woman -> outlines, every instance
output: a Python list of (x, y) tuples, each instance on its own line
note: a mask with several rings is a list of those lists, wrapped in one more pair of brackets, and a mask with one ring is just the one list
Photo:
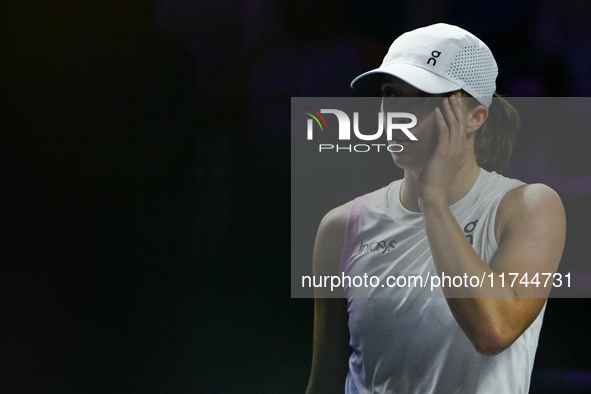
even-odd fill
[[(383, 112), (388, 112), (393, 97), (426, 97), (413, 132), (418, 141), (392, 136), (403, 151), (392, 153), (396, 165), (404, 169), (404, 179), (328, 212), (319, 226), (313, 260), (315, 275), (377, 276), (382, 285), (391, 277), (419, 276), (443, 281), (443, 287), (402, 286), (353, 286), (345, 282), (341, 298), (323, 298), (319, 290), (315, 303), (314, 346), (313, 366), (307, 393), (527, 393), (546, 301), (551, 286), (528, 285), (528, 280), (555, 273), (564, 247), (565, 217), (561, 200), (551, 188), (540, 184), (528, 185), (490, 171), (499, 171), (507, 164), (519, 121), (513, 108), (497, 96), (493, 102), (497, 67), (489, 48), (472, 34), (455, 26), (437, 24), (403, 34), (392, 45), (381, 66), (354, 79), (352, 87), (381, 83)], [(393, 247), (367, 247), (382, 242)], [(458, 287), (452, 278), (464, 278)]]

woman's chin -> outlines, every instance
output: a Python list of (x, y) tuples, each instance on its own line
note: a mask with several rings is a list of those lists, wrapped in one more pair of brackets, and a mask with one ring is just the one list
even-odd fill
[(404, 170), (415, 171), (419, 171), (425, 165), (424, 160), (420, 160), (420, 159), (413, 155), (406, 154), (403, 150), (402, 152), (391, 153), (395, 165)]

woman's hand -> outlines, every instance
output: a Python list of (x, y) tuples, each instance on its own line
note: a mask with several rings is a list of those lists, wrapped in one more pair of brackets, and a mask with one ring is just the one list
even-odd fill
[(466, 146), (467, 127), (466, 114), (460, 97), (454, 95), (443, 100), (443, 114), (438, 107), (435, 111), (435, 118), (439, 132), (437, 146), (428, 162), (422, 170), (417, 183), (417, 190), (420, 201), (435, 198), (441, 198), (446, 199), (449, 186), (459, 169), (469, 156), (471, 152)]

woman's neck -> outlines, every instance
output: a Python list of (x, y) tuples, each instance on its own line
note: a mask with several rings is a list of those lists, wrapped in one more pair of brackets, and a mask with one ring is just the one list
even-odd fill
[[(447, 203), (451, 206), (463, 198), (470, 190), (474, 184), (480, 172), (480, 168), (477, 164), (473, 155), (460, 168), (452, 180), (448, 189), (447, 198)], [(420, 212), (419, 200), (416, 186), (420, 175), (420, 171), (405, 170), (404, 180), (400, 192), (400, 201), (404, 208), (412, 212)]]

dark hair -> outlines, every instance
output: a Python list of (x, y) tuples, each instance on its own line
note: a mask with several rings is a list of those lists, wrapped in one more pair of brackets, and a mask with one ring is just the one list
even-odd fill
[[(488, 117), (481, 127), (476, 132), (474, 150), (477, 163), (479, 166), (488, 171), (495, 171), (499, 173), (505, 169), (508, 164), (516, 142), (518, 131), (520, 127), (520, 119), (517, 110), (502, 97), (495, 92), (491, 105), (489, 107), (489, 113)], [(480, 102), (462, 90), (462, 95), (471, 98), (466, 102), (470, 110), (481, 104)]]

